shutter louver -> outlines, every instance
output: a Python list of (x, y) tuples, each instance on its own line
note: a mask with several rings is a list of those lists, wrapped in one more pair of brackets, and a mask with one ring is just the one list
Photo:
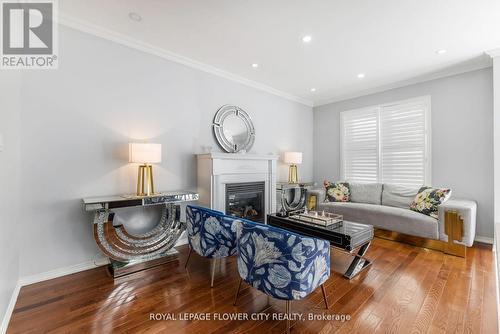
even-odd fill
[(341, 112), (341, 178), (347, 181), (358, 182), (369, 182), (390, 183), (413, 186), (430, 185), (430, 121), (429, 117), (430, 107), (430, 97), (421, 97), (414, 99), (356, 110)]
[(361, 182), (377, 182), (378, 176), (378, 166), (379, 162), (378, 151), (378, 113), (377, 109), (369, 109), (352, 112), (342, 113), (342, 127), (343, 131), (342, 135), (343, 173), (343, 178), (348, 181)]
[(380, 143), (381, 147), (380, 166), (380, 182), (387, 183), (394, 183), (406, 185), (425, 185), (426, 177), (426, 105), (418, 102), (411, 102), (409, 103), (398, 104), (381, 107), (380, 116)]

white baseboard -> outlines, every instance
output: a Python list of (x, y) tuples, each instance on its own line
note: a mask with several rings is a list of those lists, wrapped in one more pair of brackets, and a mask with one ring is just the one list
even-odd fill
[[(6, 331), (13, 311), (20, 291), (21, 287), (40, 282), (56, 278), (75, 273), (105, 265), (110, 262), (107, 258), (100, 256), (96, 256), (96, 258), (82, 263), (61, 268), (56, 269), (38, 274), (20, 277), (12, 294), (5, 314), (2, 320), (0, 330), (0, 334), (4, 334)], [(187, 234), (185, 232), (177, 242), (175, 246), (179, 246), (187, 244), (188, 242)]]
[[(78, 264), (56, 269), (38, 274), (20, 277), (13, 292), (7, 309), (0, 328), (0, 334), (5, 333), (11, 317), (21, 287), (40, 282), (56, 278), (75, 273), (105, 265), (110, 262), (107, 258), (99, 256), (95, 259)], [(188, 243), (188, 239), (186, 233), (177, 241), (176, 246), (184, 245)]]
[(7, 330), (9, 322), (17, 300), (21, 286), (19, 282), (18, 282), (15, 287), (12, 293), (11, 297), (0, 326), (0, 332), (1, 334), (5, 334)]
[(83, 263), (57, 269), (33, 275), (20, 277), (13, 292), (1, 324), (0, 330), (0, 334), (6, 333), (8, 325), (18, 297), (21, 288), (24, 286), (48, 280), (71, 274), (105, 265), (109, 262), (107, 258), (101, 257), (96, 257), (98, 258)]
[(20, 285), (24, 286), (44, 281), (63, 276), (98, 267), (109, 263), (108, 259), (103, 257), (99, 257), (99, 258), (82, 263), (49, 271), (33, 275), (21, 277), (19, 280)]
[[(108, 258), (100, 257), (97, 259), (74, 265), (53, 270), (33, 275), (21, 277), (18, 282), (14, 290), (5, 315), (0, 328), (0, 333), (5, 333), (21, 287), (24, 286), (52, 279), (71, 274), (105, 265), (110, 262), (106, 259)], [(475, 241), (489, 244), (493, 244), (493, 238), (480, 236), (476, 236)], [(188, 243), (187, 235), (185, 235), (180, 238), (176, 244), (176, 246), (184, 245)]]
[(475, 239), (475, 241), (479, 242), (493, 245), (494, 241), (494, 239), (490, 237), (478, 236), (476, 236)]
[[(98, 255), (94, 260), (86, 261), (86, 262), (70, 266), (56, 269), (49, 271), (33, 275), (21, 277), (19, 280), (20, 287), (48, 280), (71, 274), (94, 268), (108, 264), (109, 260), (105, 257)], [(175, 246), (179, 246), (187, 244), (188, 242), (187, 234), (183, 234), (178, 240)]]

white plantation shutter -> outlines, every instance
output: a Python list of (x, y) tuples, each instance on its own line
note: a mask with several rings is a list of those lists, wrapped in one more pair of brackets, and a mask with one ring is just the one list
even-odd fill
[(379, 155), (378, 150), (378, 110), (373, 108), (341, 113), (342, 143), (342, 169), (343, 179), (351, 181), (362, 182), (376, 182), (378, 178)]
[(430, 101), (429, 96), (415, 99), (357, 110), (341, 112), (341, 178), (348, 181), (359, 182), (369, 182), (392, 183), (407, 185), (417, 185), (430, 184)]
[(427, 167), (427, 116), (427, 103), (424, 101), (414, 101), (412, 102), (383, 106), (380, 108), (380, 144), (381, 150), (380, 173), (380, 182), (385, 183), (394, 183), (408, 185), (422, 185), (427, 183), (426, 177)]

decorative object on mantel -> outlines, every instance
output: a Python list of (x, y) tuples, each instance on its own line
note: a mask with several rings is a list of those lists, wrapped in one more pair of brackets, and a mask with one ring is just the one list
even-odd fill
[(301, 164), (302, 162), (302, 152), (285, 152), (284, 155), (283, 160), (285, 164), (290, 164), (289, 169), (289, 175), (288, 182), (291, 183), (298, 183), (298, 171), (297, 164)]
[(150, 196), (155, 194), (153, 176), (153, 169), (151, 164), (156, 163), (160, 163), (162, 159), (161, 144), (147, 143), (129, 143), (129, 162), (134, 163), (138, 163), (142, 164), (138, 168), (137, 192), (137, 196)]
[(255, 138), (255, 130), (251, 119), (247, 113), (242, 109), (233, 105), (223, 105), (216, 113), (213, 122), (213, 129), (215, 138), (223, 150), (229, 153), (235, 153), (240, 152), (245, 153), (249, 151), (253, 145)]
[[(93, 225), (94, 237), (98, 246), (103, 253), (110, 258), (110, 270), (114, 278), (164, 263), (176, 258), (177, 251), (173, 247), (186, 228), (185, 222), (180, 222), (180, 203), (199, 200), (198, 193), (187, 191), (157, 193), (152, 196), (146, 196), (138, 197), (133, 195), (87, 198), (83, 199), (84, 209), (88, 212), (94, 212)], [(123, 225), (114, 226), (113, 221), (117, 209), (135, 207), (139, 208), (153, 205), (162, 206), (162, 211), (160, 220), (156, 226), (148, 232), (138, 235), (127, 232)]]
[(277, 191), (277, 201), (280, 205), (279, 212), (286, 215), (289, 212), (303, 209), (305, 207), (307, 194), (307, 188), (314, 186), (314, 182), (304, 182), (294, 183), (282, 182), (278, 182), (276, 187)]

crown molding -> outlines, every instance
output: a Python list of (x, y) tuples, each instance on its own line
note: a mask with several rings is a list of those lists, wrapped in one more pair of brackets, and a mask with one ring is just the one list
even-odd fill
[[(159, 57), (235, 82), (295, 102), (311, 107), (317, 107), (346, 100), (360, 97), (402, 87), (477, 70), (490, 67), (492, 63), (481, 62), (456, 66), (452, 68), (419, 76), (413, 78), (352, 93), (341, 94), (329, 99), (325, 99), (315, 102), (274, 88), (259, 82), (251, 80), (235, 74), (155, 46), (130, 37), (126, 35), (107, 29), (59, 12), (57, 22), (62, 25), (80, 31)], [(492, 58), (500, 57), (500, 48), (487, 51), (484, 54)]]
[(452, 76), (491, 67), (492, 66), (490, 58), (486, 57), (487, 58), (481, 58), (480, 61), (468, 62), (445, 69), (414, 77), (409, 79), (396, 82), (391, 84), (383, 85), (368, 89), (349, 94), (338, 95), (337, 97), (330, 99), (326, 99), (314, 104), (314, 107), (318, 107), (334, 103), (356, 98), (365, 96), (403, 87), (421, 83), (438, 79)]
[(111, 30), (97, 26), (86, 21), (61, 13), (59, 13), (57, 20), (58, 23), (67, 27), (87, 33), (149, 54), (150, 54), (214, 75), (242, 84), (246, 86), (266, 92), (291, 101), (300, 103), (310, 107), (313, 107), (313, 102), (309, 100), (287, 93), (261, 83), (254, 81), (207, 64), (183, 56), (138, 40)]
[(488, 55), (492, 58), (500, 57), (500, 48), (496, 48), (496, 49), (489, 50), (485, 52)]

